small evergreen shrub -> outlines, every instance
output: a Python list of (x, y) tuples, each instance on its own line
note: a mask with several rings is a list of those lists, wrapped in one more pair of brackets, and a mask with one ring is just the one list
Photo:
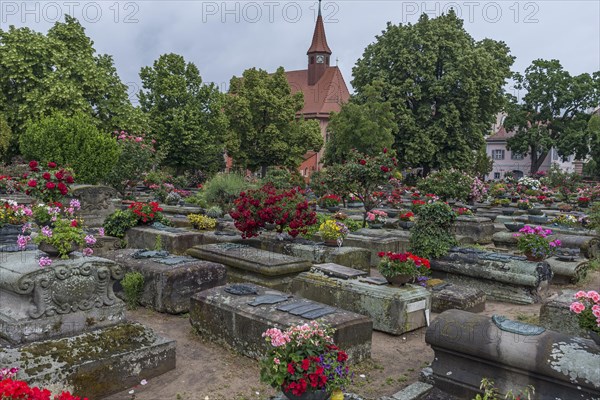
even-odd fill
[(451, 248), (458, 245), (453, 233), (453, 224), (457, 216), (448, 204), (441, 202), (425, 203), (416, 209), (417, 220), (410, 232), (410, 240), (409, 251), (414, 254), (418, 255), (425, 258), (433, 259), (442, 257), (448, 253)]
[(204, 184), (204, 198), (208, 205), (217, 205), (225, 210), (229, 210), (233, 204), (234, 200), (238, 197), (241, 192), (252, 187), (250, 183), (246, 181), (244, 177), (238, 174), (230, 173), (221, 173), (216, 175)]
[(106, 235), (122, 238), (125, 236), (127, 230), (137, 225), (138, 223), (138, 218), (132, 211), (128, 209), (129, 210), (117, 210), (106, 218), (103, 224), (104, 229)]
[(211, 218), (215, 218), (213, 219), (219, 218), (223, 216), (223, 212), (221, 208), (218, 206), (212, 206), (207, 210), (206, 215)]
[(125, 300), (127, 305), (129, 309), (135, 309), (139, 304), (140, 299), (143, 292), (144, 286), (144, 279), (143, 275), (139, 272), (128, 272), (121, 281), (121, 285), (123, 289), (125, 296)]
[(417, 187), (421, 193), (431, 193), (436, 195), (445, 200), (453, 199), (466, 201), (471, 192), (471, 185), (473, 182), (473, 178), (463, 172), (455, 170), (442, 170), (433, 173), (417, 183)]

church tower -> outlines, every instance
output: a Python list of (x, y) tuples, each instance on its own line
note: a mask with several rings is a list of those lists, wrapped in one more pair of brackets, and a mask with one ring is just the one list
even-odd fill
[(318, 16), (317, 19), (311, 45), (307, 52), (308, 58), (308, 85), (311, 86), (316, 84), (323, 75), (330, 64), (330, 57), (332, 52), (327, 43), (321, 11), (321, 0), (319, 0)]

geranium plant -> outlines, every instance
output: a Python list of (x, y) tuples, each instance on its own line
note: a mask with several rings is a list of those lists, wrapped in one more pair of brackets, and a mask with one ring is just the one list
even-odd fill
[(46, 168), (42, 168), (37, 161), (33, 160), (29, 162), (29, 171), (25, 176), (22, 185), (25, 189), (25, 193), (45, 203), (55, 202), (67, 195), (70, 189), (70, 185), (74, 183), (74, 179), (70, 170), (58, 167), (55, 162), (48, 162)]
[(333, 339), (334, 330), (328, 326), (312, 320), (310, 323), (292, 327), (284, 331), (274, 328), (269, 329), (262, 335), (269, 344), (270, 348), (265, 358), (261, 360), (261, 380), (275, 388), (279, 388), (298, 397), (309, 390), (331, 393), (335, 390), (342, 389), (350, 383), (350, 373), (347, 365), (348, 355), (334, 344)]
[(590, 204), (591, 200), (591, 198), (590, 197), (582, 196), (577, 198), (577, 202), (580, 207), (586, 207)]
[(579, 291), (574, 295), (575, 301), (570, 306), (570, 310), (576, 314), (577, 314), (579, 325), (582, 329), (600, 334), (600, 294), (594, 290), (586, 292), (584, 291)]
[(415, 217), (415, 215), (413, 212), (409, 211), (405, 213), (401, 213), (398, 218), (402, 221), (409, 222), (410, 222), (414, 221)]
[(150, 224), (156, 221), (160, 221), (162, 215), (160, 212), (164, 210), (162, 209), (157, 202), (135, 202), (130, 204), (128, 208), (138, 217), (138, 223), (145, 224)]
[(376, 224), (385, 223), (388, 216), (389, 215), (385, 212), (381, 210), (373, 210), (370, 212), (366, 212), (368, 224)]
[(519, 232), (512, 235), (518, 239), (517, 244), (519, 250), (529, 257), (542, 260), (552, 255), (561, 244), (560, 240), (557, 239), (552, 241), (547, 237), (553, 233), (550, 229), (546, 229), (540, 226), (532, 227), (526, 224)]
[(326, 240), (335, 240), (344, 239), (348, 235), (349, 231), (348, 227), (342, 222), (338, 220), (333, 220), (331, 219), (326, 221), (320, 225), (319, 230), (322, 238)]
[(529, 210), (529, 209), (533, 208), (533, 206), (531, 202), (527, 199), (519, 199), (517, 202), (517, 207), (522, 210)]
[(430, 263), (428, 259), (417, 256), (409, 252), (402, 253), (386, 252), (379, 252), (378, 255), (381, 259), (377, 267), (379, 272), (386, 278), (392, 278), (399, 275), (405, 275), (409, 276), (414, 280), (423, 280), (418, 278), (428, 276), (430, 272)]
[(12, 368), (4, 368), (0, 369), (0, 399), (5, 400), (87, 400), (87, 398), (82, 398), (75, 396), (68, 392), (64, 391), (59, 394), (52, 396), (52, 394), (49, 390), (36, 387), (31, 387), (25, 382), (14, 379), (19, 370), (19, 369), (15, 367)]
[(24, 224), (31, 217), (33, 213), (30, 207), (24, 205), (20, 205), (15, 202), (16, 201), (4, 199), (0, 199), (0, 228), (7, 224), (16, 225)]
[(340, 197), (334, 194), (327, 194), (320, 199), (320, 203), (322, 207), (326, 208), (330, 207), (334, 207), (338, 206), (341, 202), (342, 201)]
[(455, 210), (455, 211), (457, 215), (462, 216), (472, 216), (473, 214), (473, 212), (468, 208), (464, 207), (460, 207)]

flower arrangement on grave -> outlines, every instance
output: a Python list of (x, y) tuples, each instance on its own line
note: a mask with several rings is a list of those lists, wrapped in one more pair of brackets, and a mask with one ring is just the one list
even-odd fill
[(591, 197), (581, 196), (577, 198), (577, 202), (579, 207), (588, 207), (591, 201)]
[(0, 229), (5, 225), (20, 225), (26, 223), (33, 214), (32, 210), (30, 207), (23, 205), (18, 205), (15, 201), (11, 200), (4, 199), (0, 199)]
[(517, 202), (517, 208), (518, 208), (522, 210), (528, 210), (532, 208), (533, 208), (533, 204), (527, 199), (519, 199)]
[(573, 227), (578, 226), (579, 222), (578, 218), (573, 215), (569, 214), (561, 214), (551, 220), (551, 223), (555, 225), (560, 225), (564, 226)]
[(321, 237), (325, 240), (335, 240), (344, 239), (348, 235), (349, 231), (348, 227), (344, 223), (337, 220), (329, 219), (320, 225), (319, 230)]
[(426, 202), (422, 200), (412, 200), (412, 205), (411, 207), (412, 211), (416, 213), (417, 211), (421, 206), (426, 204)]
[[(85, 232), (83, 226), (83, 222), (74, 216), (75, 212), (80, 209), (80, 204), (78, 200), (72, 199), (68, 207), (61, 208), (55, 207), (49, 207), (50, 221), (45, 225), (40, 225), (40, 229), (34, 237), (30, 236), (18, 235), (17, 244), (20, 249), (25, 249), (28, 243), (33, 240), (33, 242), (39, 245), (41, 250), (51, 253), (56, 252), (57, 255), (66, 260), (69, 254), (78, 248), (84, 246), (83, 253), (84, 256), (91, 256), (93, 253), (91, 246), (95, 244), (97, 240), (94, 236)], [(39, 265), (43, 267), (51, 264), (52, 260), (48, 257), (43, 257), (39, 259)], [(29, 223), (23, 229), (24, 234), (32, 228)]]
[(333, 339), (334, 330), (327, 325), (314, 321), (309, 323), (291, 327), (284, 331), (274, 328), (269, 329), (262, 335), (271, 346), (267, 353), (266, 357), (261, 360), (261, 380), (275, 388), (281, 388), (285, 395), (300, 396), (309, 391), (324, 393), (324, 398), (336, 390), (343, 390), (351, 381), (351, 375), (347, 365), (348, 355), (334, 344)]
[(463, 215), (468, 216), (472, 216), (473, 214), (473, 212), (469, 209), (465, 207), (460, 207), (455, 210), (455, 211), (457, 215), (461, 216)]
[(470, 193), (468, 197), (468, 201), (474, 202), (478, 202), (483, 200), (487, 195), (487, 189), (485, 183), (478, 178), (479, 177), (474, 177), (471, 185), (471, 189)]
[(202, 230), (214, 230), (217, 225), (217, 220), (213, 218), (204, 215), (198, 214), (188, 214), (187, 218), (195, 229)]
[(327, 194), (320, 199), (320, 203), (322, 207), (326, 208), (333, 207), (338, 207), (341, 202), (342, 201), (340, 197), (334, 194)]
[(381, 210), (373, 210), (371, 211), (366, 213), (366, 218), (370, 225), (371, 224), (381, 224), (385, 223), (388, 216), (389, 215), (385, 212)]
[(377, 267), (378, 271), (388, 280), (392, 280), (397, 277), (406, 277), (405, 282), (416, 281), (423, 282), (430, 273), (430, 261), (426, 258), (419, 257), (409, 252), (402, 253), (386, 252), (379, 252), (378, 255), (381, 259)]
[(540, 261), (552, 255), (561, 244), (560, 240), (549, 241), (548, 236), (552, 234), (551, 229), (546, 229), (540, 226), (533, 227), (526, 225), (512, 236), (517, 237), (517, 248), (526, 255), (528, 259)]
[(150, 224), (156, 221), (160, 221), (161, 214), (160, 214), (163, 210), (158, 203), (153, 201), (148, 203), (142, 202), (135, 202), (129, 205), (129, 210), (138, 217), (138, 223), (143, 224)]
[(30, 387), (26, 382), (17, 380), (16, 381), (15, 377), (19, 370), (18, 368), (2, 368), (0, 371), (0, 399), (5, 400), (87, 400), (87, 398), (81, 398), (73, 395), (68, 392), (63, 392), (53, 396), (49, 390), (36, 387)]
[(25, 176), (22, 185), (25, 189), (25, 193), (33, 197), (39, 201), (46, 203), (56, 202), (69, 193), (70, 185), (74, 183), (74, 179), (70, 170), (64, 168), (60, 168), (55, 162), (48, 162), (46, 168), (42, 169), (37, 161), (33, 160), (29, 162), (29, 171)]
[(523, 177), (518, 180), (517, 185), (517, 191), (521, 192), (528, 189), (531, 190), (540, 190), (541, 186), (541, 182), (539, 180), (529, 177)]
[(399, 214), (399, 220), (407, 222), (411, 222), (414, 221), (415, 217), (415, 215), (413, 212), (409, 211), (408, 212)]
[(275, 224), (278, 232), (286, 231), (290, 236), (295, 237), (301, 234), (306, 234), (308, 227), (317, 223), (316, 213), (309, 206), (302, 190), (294, 189), (277, 189), (269, 183), (258, 189), (240, 193), (239, 197), (234, 201), (234, 208), (230, 213), (237, 229), (241, 231), (243, 238), (258, 236), (261, 229), (267, 224)]
[(403, 197), (402, 199), (403, 190), (402, 190), (398, 188), (394, 188), (387, 198), (387, 202), (391, 207), (396, 208), (400, 208), (400, 207), (403, 203)]
[(582, 329), (600, 334), (600, 294), (594, 290), (586, 292), (582, 291), (577, 292), (574, 296), (575, 301), (570, 306), (570, 310), (577, 315), (579, 325)]

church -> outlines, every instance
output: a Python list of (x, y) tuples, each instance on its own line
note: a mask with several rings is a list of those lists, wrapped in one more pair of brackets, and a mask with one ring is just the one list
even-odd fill
[[(319, 0), (319, 9), (311, 44), (307, 52), (308, 69), (287, 71), (286, 76), (293, 94), (300, 91), (304, 94), (304, 107), (297, 115), (306, 119), (315, 119), (319, 121), (320, 128), (325, 142), (328, 140), (327, 129), (331, 112), (340, 112), (342, 104), (348, 102), (351, 97), (339, 67), (330, 65), (332, 52), (327, 42), (321, 10), (321, 1)], [(300, 174), (307, 180), (314, 171), (320, 170), (323, 149), (319, 152), (310, 152), (305, 154), (303, 162), (300, 167)]]

